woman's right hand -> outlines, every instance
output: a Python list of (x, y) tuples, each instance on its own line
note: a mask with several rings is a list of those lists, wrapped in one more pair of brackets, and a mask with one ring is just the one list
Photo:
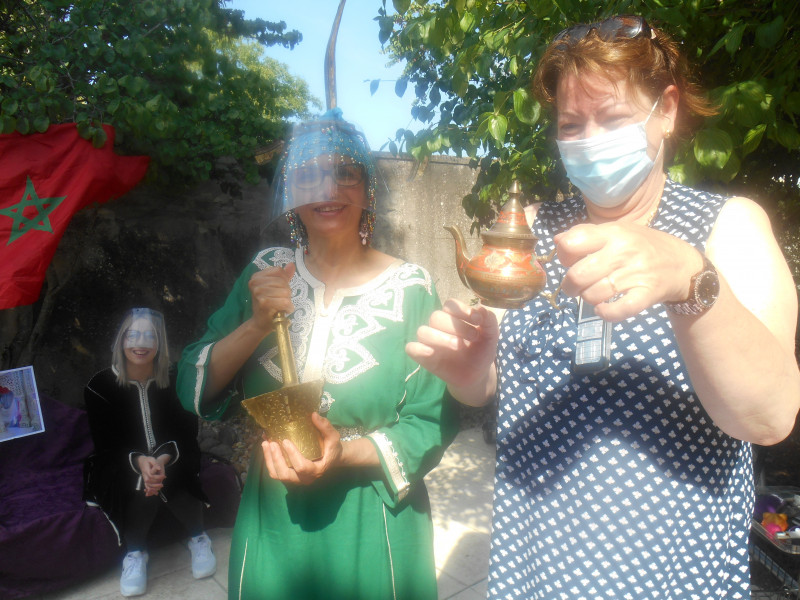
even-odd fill
[(482, 306), (469, 306), (457, 300), (451, 299), (445, 302), (441, 310), (433, 312), (428, 325), (418, 328), (416, 342), (409, 342), (406, 346), (407, 355), (423, 367), (446, 382), (456, 399), (466, 404), (484, 404), (493, 393), (496, 380), (494, 362), (499, 335), (499, 325), (494, 313)]
[(273, 267), (258, 271), (251, 276), (248, 285), (251, 293), (253, 312), (253, 322), (264, 332), (271, 332), (273, 319), (277, 312), (282, 311), (288, 314), (294, 312), (294, 306), (291, 300), (291, 291), (289, 283), (295, 272), (296, 268), (295, 263), (290, 263), (282, 267)]
[(160, 461), (153, 457), (143, 455), (138, 457), (138, 464), (142, 477), (145, 488), (145, 496), (149, 496), (156, 495), (163, 487), (163, 483), (166, 478), (164, 465)]

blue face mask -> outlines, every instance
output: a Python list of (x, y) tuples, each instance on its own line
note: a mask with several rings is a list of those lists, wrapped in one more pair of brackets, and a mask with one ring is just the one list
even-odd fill
[(608, 208), (618, 206), (628, 199), (643, 182), (653, 169), (654, 163), (647, 154), (647, 137), (645, 127), (658, 102), (657, 100), (647, 118), (643, 121), (585, 139), (565, 141), (557, 140), (557, 144), (568, 176), (571, 182), (580, 189), (586, 199), (598, 206)]

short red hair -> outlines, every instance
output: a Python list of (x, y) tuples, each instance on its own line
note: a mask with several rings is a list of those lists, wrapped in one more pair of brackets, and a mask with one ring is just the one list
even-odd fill
[(652, 37), (624, 38), (620, 37), (609, 41), (603, 40), (593, 28), (583, 38), (562, 40), (550, 44), (538, 64), (532, 86), (535, 97), (543, 104), (555, 108), (558, 83), (563, 74), (573, 74), (580, 80), (580, 74), (590, 74), (607, 79), (614, 84), (625, 79), (630, 90), (635, 90), (647, 97), (651, 103), (656, 101), (668, 86), (675, 85), (679, 92), (679, 102), (674, 134), (666, 142), (668, 151), (671, 155), (679, 140), (689, 136), (699, 118), (711, 116), (717, 113), (717, 107), (710, 102), (692, 77), (688, 63), (679, 51), (677, 42), (661, 30), (651, 27)]

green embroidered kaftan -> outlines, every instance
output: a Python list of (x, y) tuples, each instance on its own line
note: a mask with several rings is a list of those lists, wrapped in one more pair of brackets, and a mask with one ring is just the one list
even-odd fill
[[(404, 347), (439, 304), (429, 273), (420, 267), (397, 260), (387, 270), (363, 286), (338, 291), (327, 307), (323, 304), (324, 286), (307, 271), (302, 252), (273, 247), (259, 253), (238, 279), (224, 306), (211, 317), (204, 338), (185, 349), (179, 368), (178, 388), (184, 407), (206, 418), (219, 418), (232, 396), (200, 404), (211, 347), (252, 315), (248, 281), (255, 270), (295, 262), (298, 269), (290, 284), (295, 308), (289, 329), (300, 381), (325, 379), (320, 410), (346, 439), (366, 435), (377, 448), (381, 469), (343, 469), (332, 472), (310, 486), (288, 487), (269, 478), (260, 448), (254, 451), (232, 539), (229, 572), (229, 597), (248, 599), (435, 599), (437, 595), (429, 501), (422, 477), (436, 465), (457, 431), (456, 412), (443, 383), (405, 356)], [(246, 398), (282, 387), (279, 357), (273, 333), (267, 337), (242, 370), (240, 385)]]

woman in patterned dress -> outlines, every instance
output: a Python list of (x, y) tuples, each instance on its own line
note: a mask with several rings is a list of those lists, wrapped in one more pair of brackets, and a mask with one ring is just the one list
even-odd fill
[[(555, 111), (557, 142), (568, 176), (580, 192), (558, 203), (543, 203), (526, 209), (542, 255), (555, 248), (558, 259), (546, 265), (549, 290), (564, 282), (560, 310), (539, 298), (505, 314), (500, 325), (488, 310), (448, 301), (406, 350), (413, 358), (446, 381), (452, 394), (465, 404), (480, 405), (498, 397), (497, 457), (489, 597), (538, 599), (653, 598), (676, 600), (750, 597), (747, 539), (754, 496), (750, 443), (775, 444), (790, 434), (800, 403), (800, 379), (793, 349), (798, 306), (792, 278), (762, 208), (744, 197), (725, 198), (683, 186), (667, 178), (664, 165), (692, 117), (714, 112), (690, 82), (677, 43), (639, 17), (617, 16), (598, 23), (576, 25), (560, 33), (549, 46), (534, 77), (534, 92)], [(595, 305), (595, 313), (613, 325), (608, 367), (580, 373), (574, 365), (578, 302)]]
[(248, 398), (282, 387), (281, 373), (272, 321), (276, 311), (285, 311), (291, 320), (290, 331), (300, 382), (325, 379), (320, 412), (312, 417), (322, 439), (323, 457), (307, 461), (288, 440), (266, 440), (252, 459), (233, 535), (229, 571), (229, 598), (262, 599), (435, 599), (437, 595), (430, 508), (423, 477), (438, 462), (457, 431), (455, 405), (445, 398), (445, 384), (408, 358), (402, 348), (440, 305), (430, 275), (422, 268), (377, 251), (369, 245), (374, 221), (376, 170), (365, 139), (333, 109), (316, 121), (299, 125), (273, 183), (275, 212), (287, 211), (295, 249), (272, 247), (258, 253), (236, 282), (225, 304), (210, 318), (204, 338), (186, 348), (179, 369), (179, 392), (185, 407), (206, 418), (219, 418), (234, 398), (228, 388), (239, 389)]

